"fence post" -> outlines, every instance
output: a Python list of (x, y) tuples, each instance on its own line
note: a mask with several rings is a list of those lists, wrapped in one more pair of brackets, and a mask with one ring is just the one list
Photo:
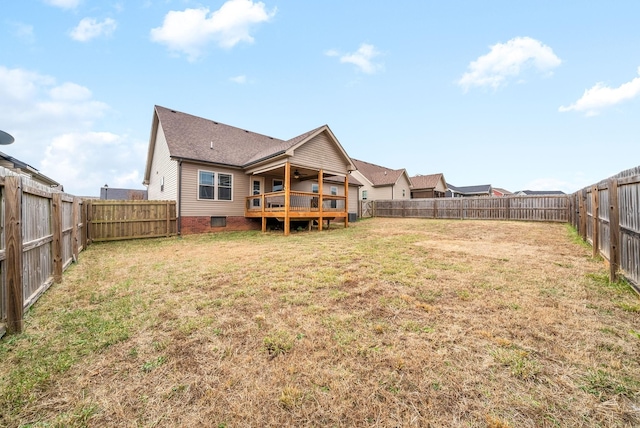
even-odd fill
[(587, 216), (585, 203), (586, 197), (586, 190), (582, 189), (579, 194), (579, 234), (585, 242), (587, 238), (586, 223), (587, 225)]
[(91, 201), (85, 201), (86, 209), (85, 215), (86, 239), (87, 246), (92, 244), (92, 223), (91, 225), (92, 217), (92, 205)]
[(169, 237), (170, 235), (170, 205), (168, 200), (166, 203), (166, 237)]
[(620, 229), (619, 212), (618, 193), (617, 189), (618, 185), (616, 178), (611, 178), (608, 183), (609, 195), (609, 211), (610, 239), (610, 258), (609, 262), (610, 266), (610, 282), (616, 282), (620, 261), (620, 248), (619, 244), (620, 238)]
[(81, 213), (82, 233), (80, 239), (81, 239), (81, 243), (83, 250), (86, 249), (88, 244), (87, 239), (88, 234), (87, 213), (87, 207), (88, 203), (86, 200), (82, 200)]
[(433, 201), (433, 217), (434, 219), (438, 218), (438, 209), (437, 198), (434, 198)]
[(71, 234), (72, 245), (72, 249), (73, 261), (77, 262), (79, 255), (79, 243), (78, 230), (80, 221), (79, 216), (80, 216), (79, 209), (79, 198), (75, 197), (73, 199), (72, 214), (73, 222)]
[(599, 201), (598, 186), (597, 184), (592, 187), (591, 197), (592, 199), (592, 231), (593, 235), (592, 240), (592, 255), (595, 259), (599, 253), (599, 229), (598, 231), (599, 216), (598, 212), (599, 206)]
[(62, 202), (61, 193), (55, 191), (52, 196), (52, 225), (53, 239), (52, 244), (54, 275), (54, 282), (59, 284), (62, 280), (63, 267), (62, 254)]
[(23, 329), (24, 299), (22, 277), (23, 270), (22, 266), (23, 258), (22, 219), (22, 199), (21, 176), (6, 176), (5, 181), (5, 253), (7, 296), (7, 333), (21, 333)]

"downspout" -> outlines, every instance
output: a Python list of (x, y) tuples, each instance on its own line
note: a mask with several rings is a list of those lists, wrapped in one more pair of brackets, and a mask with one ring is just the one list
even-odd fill
[(181, 205), (182, 199), (181, 195), (182, 179), (182, 159), (178, 160), (178, 194), (178, 205), (177, 210), (178, 220), (177, 231), (178, 235), (181, 235)]

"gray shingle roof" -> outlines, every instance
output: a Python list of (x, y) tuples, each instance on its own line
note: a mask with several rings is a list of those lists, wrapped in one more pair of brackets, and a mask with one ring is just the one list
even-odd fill
[(163, 130), (169, 148), (170, 156), (177, 158), (196, 160), (219, 164), (242, 167), (276, 156), (283, 153), (320, 129), (320, 127), (286, 141), (231, 126), (196, 116), (155, 105), (155, 110)]
[(485, 185), (463, 186), (454, 186), (448, 183), (447, 184), (448, 189), (452, 190), (459, 193), (466, 195), (483, 194), (491, 194), (491, 184)]
[(402, 169), (396, 170), (377, 165), (371, 163), (358, 160), (352, 158), (351, 159), (359, 172), (364, 176), (375, 186), (383, 186), (392, 185), (396, 183), (398, 179), (406, 170)]
[(443, 176), (442, 172), (437, 174), (423, 175), (419, 175), (410, 177), (411, 182), (414, 189), (434, 189), (438, 184)]

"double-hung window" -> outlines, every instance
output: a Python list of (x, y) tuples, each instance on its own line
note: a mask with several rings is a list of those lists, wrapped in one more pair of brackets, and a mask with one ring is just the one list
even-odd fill
[(229, 174), (218, 173), (218, 188), (217, 199), (221, 200), (232, 201), (232, 176)]
[(199, 171), (199, 199), (209, 199), (211, 200), (215, 199), (214, 194), (215, 186), (214, 188), (215, 180), (215, 173), (207, 171)]
[(200, 170), (198, 174), (198, 199), (231, 201), (233, 192), (233, 178), (231, 174), (219, 173), (211, 171)]

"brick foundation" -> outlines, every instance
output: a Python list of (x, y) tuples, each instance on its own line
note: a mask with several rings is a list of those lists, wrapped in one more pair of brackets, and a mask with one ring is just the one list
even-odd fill
[(209, 233), (229, 231), (261, 230), (261, 219), (251, 219), (243, 217), (226, 217), (226, 227), (211, 227), (211, 217), (206, 216), (198, 217), (181, 217), (181, 234), (185, 235), (190, 234)]

